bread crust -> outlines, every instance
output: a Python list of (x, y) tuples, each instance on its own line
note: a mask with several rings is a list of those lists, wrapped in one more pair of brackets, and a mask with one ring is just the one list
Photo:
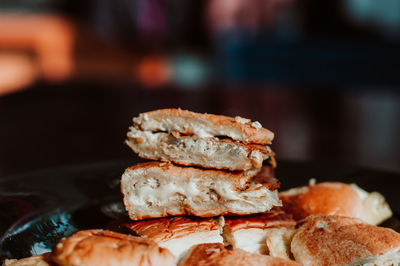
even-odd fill
[(284, 192), (279, 193), (279, 196), (282, 201), (284, 211), (289, 214), (292, 214), (295, 220), (300, 220), (312, 214), (326, 214), (347, 216), (359, 218), (363, 219), (363, 205), (361, 200), (353, 189), (349, 185), (338, 182), (325, 182), (313, 185), (300, 187)]
[(271, 131), (261, 127), (259, 123), (250, 121), (250, 120), (238, 117), (234, 118), (222, 115), (204, 114), (192, 112), (187, 110), (175, 109), (161, 109), (139, 114), (139, 116), (133, 119), (134, 125), (140, 129), (154, 132), (159, 131), (168, 132), (177, 131), (182, 134), (191, 136), (192, 135), (200, 137), (212, 137), (225, 136), (246, 143), (269, 144), (273, 141), (274, 135)]
[(138, 221), (120, 225), (129, 230), (129, 232), (154, 241), (157, 243), (162, 243), (170, 240), (187, 236), (196, 233), (215, 231), (219, 231), (219, 227), (212, 218), (186, 217), (182, 216), (178, 217), (173, 217), (154, 219)]
[(294, 227), (297, 223), (293, 220), (292, 216), (286, 213), (279, 207), (273, 207), (270, 211), (263, 213), (256, 214), (245, 216), (225, 216), (225, 222), (224, 231), (229, 229), (229, 232), (233, 232), (244, 229), (255, 228), (263, 229), (267, 228), (282, 227)]
[(390, 229), (367, 224), (356, 218), (328, 215), (312, 215), (299, 222), (291, 243), (291, 250), (296, 260), (305, 265), (345, 265), (353, 263), (361, 259), (373, 256), (382, 256), (391, 252), (395, 253), (399, 252), (400, 246), (400, 234)]
[(215, 266), (222, 265), (220, 266), (233, 265), (275, 265), (277, 266), (280, 265), (282, 266), (301, 265), (296, 262), (280, 258), (273, 257), (264, 255), (254, 254), (241, 250), (242, 249), (228, 248), (224, 247), (224, 245), (217, 243), (213, 243), (211, 244), (200, 244), (196, 246), (192, 247), (187, 256), (180, 261), (179, 266), (209, 266), (213, 265)]
[(71, 266), (78, 265), (168, 265), (176, 265), (175, 257), (166, 249), (160, 247), (154, 242), (150, 240), (99, 229), (80, 231), (69, 237), (60, 241), (56, 246), (52, 254), (52, 260), (58, 265), (67, 265)]

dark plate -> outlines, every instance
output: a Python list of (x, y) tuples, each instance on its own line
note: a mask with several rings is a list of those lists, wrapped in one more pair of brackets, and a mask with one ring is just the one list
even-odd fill
[[(5, 258), (21, 258), (49, 251), (62, 237), (67, 236), (78, 230), (93, 228), (103, 228), (112, 221), (126, 216), (122, 204), (119, 186), (119, 179), (125, 168), (137, 162), (127, 161), (106, 162), (77, 166), (72, 166), (42, 171), (21, 176), (10, 177), (0, 181), (0, 262)], [(354, 182), (369, 191), (378, 191), (384, 194), (395, 213), (395, 217), (387, 221), (383, 225), (399, 231), (400, 227), (397, 219), (400, 208), (400, 197), (399, 193), (400, 181), (400, 174), (377, 171), (348, 166), (332, 164), (279, 161), (276, 175), (282, 183), (282, 190), (295, 186), (307, 184), (310, 178), (316, 178), (318, 182), (325, 181), (340, 181), (350, 183)]]

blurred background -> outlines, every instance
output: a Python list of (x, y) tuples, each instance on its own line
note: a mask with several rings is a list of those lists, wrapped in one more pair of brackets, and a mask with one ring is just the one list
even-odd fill
[(280, 159), (329, 162), (333, 164), (351, 164), (400, 172), (400, 12), (400, 0), (250, 0), (98, 0), (78, 1), (56, 0), (0, 0), (0, 177), (65, 164), (119, 159), (135, 156), (123, 143), (131, 118), (141, 112), (164, 107), (180, 107), (196, 111), (247, 117), (259, 121), (277, 134), (273, 147)]

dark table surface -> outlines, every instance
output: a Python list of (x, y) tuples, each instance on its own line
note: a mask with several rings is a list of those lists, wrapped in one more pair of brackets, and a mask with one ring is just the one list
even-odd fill
[(361, 166), (371, 168), (400, 172), (400, 94), (393, 91), (371, 90), (327, 90), (322, 88), (318, 90), (291, 89), (279, 87), (261, 87), (231, 88), (215, 86), (202, 90), (183, 91), (171, 88), (160, 90), (147, 90), (138, 88), (132, 84), (98, 84), (73, 81), (57, 85), (37, 84), (28, 90), (0, 97), (0, 178), (17, 174), (64, 165), (133, 158), (133, 154), (124, 143), (125, 135), (133, 117), (142, 112), (159, 108), (178, 107), (195, 111), (246, 117), (260, 121), (263, 126), (275, 132), (275, 139), (272, 146), (278, 158), (301, 161), (326, 162)]

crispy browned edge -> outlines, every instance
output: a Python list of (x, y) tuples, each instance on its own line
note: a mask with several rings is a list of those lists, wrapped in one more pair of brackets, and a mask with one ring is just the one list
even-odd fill
[(162, 243), (172, 239), (188, 236), (195, 233), (215, 231), (219, 231), (219, 226), (215, 223), (213, 218), (188, 217), (182, 216), (177, 217), (170, 217), (146, 220), (138, 221), (133, 221), (128, 223), (124, 223), (118, 227), (125, 228), (124, 232), (129, 232), (129, 233), (150, 239), (158, 243)]
[(263, 229), (267, 228), (282, 227), (293, 227), (296, 225), (296, 221), (292, 217), (292, 215), (286, 213), (279, 207), (273, 207), (270, 211), (263, 213), (256, 214), (245, 216), (225, 216), (225, 230), (229, 230), (230, 232), (234, 232), (242, 229), (257, 228)]
[[(251, 123), (241, 123), (237, 122), (234, 118), (222, 115), (218, 115), (203, 113), (205, 114), (179, 109), (161, 109), (139, 114), (139, 117), (143, 117), (146, 113), (149, 117), (150, 120), (152, 116), (157, 116), (172, 117), (170, 116), (181, 117), (186, 119), (195, 118), (199, 118), (207, 120), (213, 124), (216, 125), (228, 126), (236, 128), (242, 131), (246, 136), (248, 140), (247, 143), (267, 144), (271, 143), (274, 137), (274, 133), (267, 129), (263, 128), (257, 129), (251, 126)], [(190, 135), (194, 133), (186, 130), (185, 132), (180, 132), (183, 134)]]

